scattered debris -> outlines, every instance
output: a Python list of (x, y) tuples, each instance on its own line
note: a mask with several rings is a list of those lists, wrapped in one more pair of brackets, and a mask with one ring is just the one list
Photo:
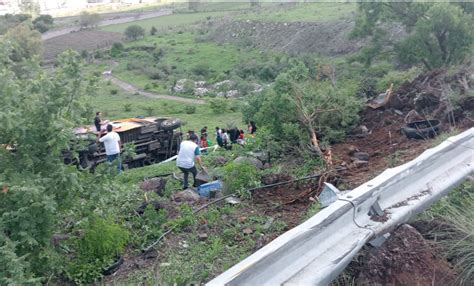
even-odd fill
[(368, 102), (367, 105), (368, 106), (373, 109), (378, 109), (378, 108), (386, 106), (389, 102), (393, 94), (393, 83), (392, 83), (389, 88), (390, 89), (387, 89), (385, 93), (383, 93), (379, 94), (376, 98)]
[(187, 189), (176, 193), (172, 196), (173, 200), (177, 202), (189, 202), (198, 201), (200, 196), (199, 195), (199, 194), (190, 189)]
[(243, 231), (242, 232), (247, 235), (249, 235), (253, 233), (253, 230), (252, 229), (247, 227), (248, 228), (243, 229)]
[(239, 199), (235, 197), (232, 196), (227, 198), (226, 197), (225, 201), (233, 205), (239, 204), (241, 203), (240, 199)]
[(204, 241), (208, 239), (208, 237), (207, 233), (198, 233), (198, 240), (200, 241)]
[(369, 159), (370, 155), (366, 152), (356, 152), (352, 154), (353, 157), (358, 160), (365, 161), (369, 161)]

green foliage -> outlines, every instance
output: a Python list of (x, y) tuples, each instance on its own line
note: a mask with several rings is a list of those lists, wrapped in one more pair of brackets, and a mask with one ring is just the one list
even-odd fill
[(192, 105), (189, 105), (185, 106), (185, 113), (188, 114), (195, 114), (196, 112), (196, 106)]
[(238, 162), (240, 163), (231, 162), (225, 165), (223, 169), (223, 180), (226, 188), (226, 192), (231, 193), (236, 192), (243, 191), (250, 188), (258, 186), (260, 183), (260, 176), (255, 166), (249, 162)]
[(31, 285), (38, 284), (40, 281), (40, 279), (33, 279), (27, 269), (29, 269), (29, 265), (25, 260), (26, 256), (21, 257), (17, 257), (17, 254), (15, 253), (16, 243), (13, 242), (7, 237), (2, 233), (0, 233), (0, 284), (5, 285)]
[(132, 105), (131, 103), (127, 103), (123, 105), (123, 110), (124, 112), (128, 112), (132, 111)]
[[(71, 148), (72, 128), (87, 120), (91, 113), (80, 101), (87, 94), (93, 96), (95, 92), (95, 80), (84, 75), (81, 70), (80, 58), (77, 53), (69, 51), (59, 57), (57, 66), (53, 72), (43, 70), (37, 65), (24, 58), (24, 63), (30, 67), (27, 79), (19, 79), (12, 71), (11, 62), (1, 61), (0, 75), (2, 100), (0, 108), (0, 119), (3, 123), (0, 127), (1, 143), (14, 146), (16, 152), (10, 152), (4, 148), (0, 148), (0, 184), (9, 190), (1, 194), (0, 205), (0, 226), (6, 238), (2, 241), (12, 240), (16, 243), (14, 250), (17, 257), (24, 259), (25, 276), (41, 277), (46, 272), (52, 271), (50, 263), (44, 254), (49, 251), (51, 234), (57, 226), (64, 211), (70, 209), (80, 197), (102, 188), (102, 183), (86, 184), (81, 180), (87, 175), (79, 172), (75, 167), (63, 165), (61, 152)], [(5, 59), (9, 46), (3, 46), (1, 50)]]
[(103, 268), (109, 265), (122, 253), (129, 238), (129, 232), (109, 219), (104, 219), (92, 216), (91, 220), (81, 228), (84, 233), (83, 237), (74, 239), (72, 244), (76, 252), (76, 257), (70, 263), (68, 267), (68, 276), (78, 284), (85, 283), (90, 283), (95, 279), (100, 277), (102, 272)]
[(28, 24), (21, 24), (9, 30), (9, 32), (5, 36), (5, 43), (10, 44), (11, 46), (9, 51), (8, 58), (16, 64), (15, 71), (17, 75), (23, 74), (27, 73), (24, 71), (18, 68), (25, 66), (24, 62), (32, 59), (37, 56), (41, 55), (42, 49), (41, 36), (39, 32), (31, 29)]
[(436, 3), (400, 2), (377, 3), (359, 3), (359, 15), (356, 21), (356, 25), (352, 33), (352, 37), (372, 37), (372, 46), (364, 49), (360, 59), (370, 64), (370, 60), (384, 51), (382, 44), (386, 42), (387, 35), (381, 27), (380, 22), (400, 22), (410, 34), (407, 38), (394, 46), (396, 52), (400, 61), (410, 65), (421, 63), (428, 69), (432, 69), (458, 63), (465, 59), (470, 52), (474, 36), (473, 31), (472, 11), (469, 5), (458, 5), (454, 3)]
[(124, 48), (123, 44), (119, 42), (114, 42), (110, 51), (110, 55), (113, 57), (117, 57), (121, 55), (121, 54), (124, 50)]
[(127, 39), (132, 40), (136, 40), (145, 36), (145, 29), (138, 25), (130, 25), (125, 31), (124, 33)]
[(393, 85), (393, 90), (397, 90), (402, 84), (406, 82), (410, 82), (416, 78), (419, 74), (420, 70), (414, 67), (406, 71), (391, 71), (389, 72), (382, 78), (377, 82), (376, 89), (377, 92), (384, 92), (389, 88), (392, 83)]
[(41, 15), (34, 19), (32, 23), (35, 30), (37, 30), (41, 33), (44, 33), (52, 28), (54, 24), (54, 20), (52, 16), (50, 15)]
[(442, 252), (450, 262), (451, 261), (459, 272), (456, 283), (458, 285), (470, 285), (474, 279), (474, 255), (474, 237), (473, 233), (474, 227), (474, 184), (471, 182), (467, 182), (459, 188), (455, 190), (446, 198), (444, 198), (438, 202), (423, 215), (431, 219), (434, 218), (445, 223), (443, 228), (435, 228), (430, 234), (442, 248)]
[(462, 62), (469, 53), (474, 39), (474, 35), (473, 31), (474, 27), (471, 15), (466, 15), (461, 8), (451, 4), (443, 3), (437, 3), (432, 6), (420, 20), (415, 25), (413, 34), (397, 46), (397, 51), (399, 59), (404, 63), (410, 64), (417, 63), (423, 63), (428, 70)]
[(118, 93), (118, 89), (114, 88), (110, 90), (110, 94), (113, 95), (119, 94)]
[(227, 110), (229, 106), (229, 102), (228, 100), (224, 98), (217, 97), (209, 100), (210, 107), (214, 113), (225, 113)]
[(101, 20), (101, 16), (99, 14), (95, 13), (84, 12), (82, 13), (81, 13), (79, 21), (80, 26), (84, 28), (91, 28), (96, 27)]
[(150, 35), (152, 36), (156, 35), (156, 34), (158, 31), (156, 27), (154, 26), (153, 25), (150, 29)]

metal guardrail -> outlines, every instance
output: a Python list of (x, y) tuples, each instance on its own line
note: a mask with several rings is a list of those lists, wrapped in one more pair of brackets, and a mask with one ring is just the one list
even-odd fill
[(414, 160), (395, 168), (385, 170), (382, 174), (351, 191), (342, 195), (333, 203), (300, 225), (283, 234), (261, 249), (209, 282), (208, 286), (221, 285), (327, 285), (342, 272), (359, 250), (368, 242), (392, 230), (427, 208), (474, 173), (474, 127), (462, 133), (448, 139), (439, 145), (426, 151)]

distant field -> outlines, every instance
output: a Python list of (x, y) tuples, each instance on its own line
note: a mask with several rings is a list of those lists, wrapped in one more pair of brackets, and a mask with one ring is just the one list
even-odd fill
[[(179, 75), (190, 74), (193, 68), (200, 65), (204, 65), (208, 67), (212, 74), (221, 74), (229, 71), (241, 62), (251, 60), (261, 61), (264, 56), (256, 50), (251, 50), (242, 48), (229, 44), (220, 45), (213, 42), (195, 42), (196, 35), (189, 32), (179, 34), (177, 33), (171, 33), (154, 37), (149, 36), (142, 40), (126, 44), (127, 47), (135, 46), (154, 45), (163, 49), (164, 55), (159, 63), (174, 66), (174, 74)], [(127, 64), (132, 63), (138, 60), (130, 55), (126, 57), (117, 59), (119, 65), (114, 70), (114, 75), (121, 79), (132, 83), (142, 88), (152, 80), (144, 74), (134, 71), (127, 70)], [(169, 93), (169, 86), (160, 86), (151, 90)], [(212, 80), (209, 77), (207, 81)]]
[[(180, 118), (183, 122), (183, 130), (199, 130), (204, 126), (214, 127), (219, 126), (225, 127), (229, 124), (234, 124), (243, 127), (241, 112), (236, 112), (224, 111), (217, 114), (212, 111), (208, 105), (194, 105), (196, 108), (196, 114), (186, 114), (185, 110), (186, 106), (193, 105), (169, 100), (157, 99), (150, 98), (139, 95), (128, 94), (124, 92), (119, 88), (112, 85), (107, 85), (106, 80), (100, 80), (98, 95), (87, 102), (92, 105), (94, 111), (102, 111), (104, 119), (116, 119), (140, 116), (163, 116)], [(117, 94), (111, 94), (111, 90), (117, 90)]]
[(200, 21), (204, 20), (208, 17), (218, 17), (223, 16), (230, 13), (223, 11), (217, 11), (213, 12), (186, 13), (176, 14), (143, 20), (137, 21), (132, 23), (128, 23), (106, 26), (100, 30), (111, 32), (124, 32), (127, 27), (131, 25), (138, 25), (143, 27), (148, 32), (153, 25), (158, 29), (162, 28), (166, 28), (172, 26), (178, 26), (190, 24)]
[(289, 4), (286, 3), (276, 7), (267, 9), (263, 9), (253, 12), (249, 12), (238, 17), (241, 20), (250, 20), (272, 22), (295, 22), (299, 21), (304, 22), (317, 22), (339, 20), (345, 18), (353, 12), (355, 12), (357, 7), (355, 3), (313, 3)]

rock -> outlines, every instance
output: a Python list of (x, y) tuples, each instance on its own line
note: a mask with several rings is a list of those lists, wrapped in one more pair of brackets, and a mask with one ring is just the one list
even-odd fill
[(270, 217), (267, 222), (263, 225), (262, 229), (267, 230), (269, 229), (274, 221), (274, 218), (272, 217)]
[(352, 163), (354, 167), (359, 168), (366, 166), (368, 166), (368, 161), (365, 161), (357, 159)]
[(239, 91), (237, 90), (230, 90), (226, 92), (225, 97), (228, 98), (235, 98), (240, 96), (241, 95)]
[(242, 232), (247, 235), (249, 235), (253, 233), (253, 230), (252, 229), (247, 227), (248, 228), (243, 229), (243, 231)]
[(225, 157), (221, 156), (217, 156), (219, 157), (214, 158), (213, 163), (218, 166), (224, 166), (228, 161)]
[(355, 136), (358, 137), (364, 137), (370, 134), (369, 130), (365, 125), (361, 125), (353, 129), (350, 133), (350, 134)]
[(351, 156), (355, 153), (358, 152), (359, 152), (359, 150), (356, 146), (352, 145), (349, 145), (347, 148), (347, 154)]
[(370, 155), (368, 153), (364, 152), (354, 152), (352, 156), (356, 159), (363, 161), (369, 161), (369, 159)]
[(206, 233), (199, 233), (198, 235), (198, 239), (199, 241), (203, 241), (207, 240), (208, 236)]
[(199, 194), (190, 189), (185, 189), (187, 190), (181, 191), (176, 193), (172, 196), (174, 201), (181, 202), (189, 202), (198, 201), (200, 197), (199, 198)]
[(267, 163), (266, 162), (263, 166), (263, 169), (267, 169), (271, 168), (271, 164)]
[(162, 195), (162, 191), (164, 190), (166, 186), (167, 180), (163, 178), (152, 178), (144, 181), (140, 184), (140, 189), (141, 189), (146, 192), (155, 191), (158, 195)]
[(207, 88), (203, 87), (197, 87), (199, 88), (195, 88), (193, 94), (198, 97), (201, 97), (207, 94), (210, 91)]
[(263, 167), (263, 163), (259, 160), (257, 158), (251, 157), (244, 157), (240, 156), (233, 161), (236, 163), (240, 163), (247, 162), (255, 166), (256, 168), (261, 170)]
[(403, 116), (403, 112), (397, 109), (394, 109), (393, 112), (398, 115)]

